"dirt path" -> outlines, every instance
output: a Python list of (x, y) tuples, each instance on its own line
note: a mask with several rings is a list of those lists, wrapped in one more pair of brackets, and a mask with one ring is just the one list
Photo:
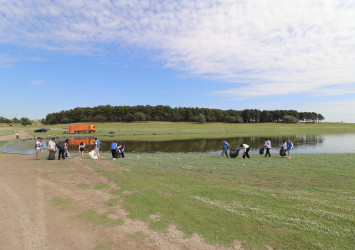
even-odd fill
[[(8, 141), (15, 140), (16, 138), (16, 132), (17, 130), (14, 130), (14, 133), (10, 135), (0, 136), (0, 141)], [(26, 139), (31, 137), (31, 136), (27, 131), (26, 129), (18, 130), (19, 134), (20, 139)]]
[[(150, 229), (148, 223), (132, 220), (127, 217), (128, 213), (121, 208), (122, 197), (112, 195), (109, 190), (118, 189), (117, 185), (98, 175), (94, 168), (103, 168), (114, 171), (123, 171), (117, 162), (105, 160), (100, 161), (82, 160), (48, 161), (44, 159), (35, 162), (34, 155), (0, 154), (0, 215), (0, 249), (135, 249), (216, 249), (216, 247), (204, 243), (199, 236), (195, 235), (188, 239), (171, 224), (167, 233), (157, 232)], [(94, 211), (94, 214), (102, 215), (106, 214), (111, 220), (121, 220), (123, 225), (110, 226), (95, 220), (88, 216), (86, 221), (78, 219), (78, 215), (84, 214), (89, 211)], [(119, 199), (118, 205), (110, 206), (104, 204), (111, 199)], [(93, 187), (99, 183), (104, 183), (108, 188), (98, 190)], [(241, 248), (237, 244), (234, 249)], [(86, 184), (86, 188), (81, 187)]]

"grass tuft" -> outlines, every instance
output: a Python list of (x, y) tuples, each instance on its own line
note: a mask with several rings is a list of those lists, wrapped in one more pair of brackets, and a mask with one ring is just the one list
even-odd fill
[(120, 225), (121, 225), (125, 222), (121, 219), (112, 219), (107, 216), (111, 213), (99, 214), (95, 211), (91, 209), (89, 209), (78, 215), (77, 216), (78, 219), (89, 222), (92, 222), (97, 225), (102, 225), (110, 227), (114, 227)]

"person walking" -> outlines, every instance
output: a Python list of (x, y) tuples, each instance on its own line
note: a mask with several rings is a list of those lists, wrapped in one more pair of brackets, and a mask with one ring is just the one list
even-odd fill
[(59, 161), (62, 155), (63, 160), (65, 160), (65, 147), (62, 145), (58, 143), (56, 146), (57, 147), (59, 151), (58, 155), (58, 159)]
[(20, 132), (16, 131), (16, 139), (19, 139), (19, 133)]
[(116, 160), (117, 154), (118, 146), (116, 141), (114, 141), (113, 143), (112, 141), (111, 147), (111, 151), (113, 160)]
[(83, 154), (86, 146), (84, 142), (80, 142), (79, 146), (78, 150), (79, 148), (79, 153), (80, 151), (82, 158), (83, 156)]
[(101, 145), (103, 145), (103, 143), (99, 142), (101, 141), (96, 138), (95, 139), (95, 146), (94, 150), (95, 154), (99, 159), (100, 157), (100, 151), (99, 153), (100, 149)]
[(225, 154), (227, 158), (229, 158), (228, 151), (229, 147), (230, 149), (231, 147), (228, 143), (228, 142), (223, 139), (221, 141), (222, 145), (221, 150), (222, 148), (221, 157), (222, 159), (224, 156)]
[(249, 152), (250, 148), (249, 145), (245, 144), (241, 144), (239, 150), (244, 149), (244, 153), (243, 154), (242, 159), (246, 159), (244, 158), (247, 157), (247, 159), (250, 159)]
[(51, 139), (48, 143), (48, 149), (49, 151), (48, 160), (53, 160), (55, 159), (56, 147), (55, 138), (51, 138)]
[(285, 140), (286, 139), (282, 139), (280, 152), (280, 156), (281, 154), (282, 158), (285, 158), (287, 149), (287, 144)]
[(264, 146), (266, 150), (265, 156), (266, 158), (268, 154), (270, 158), (271, 156), (270, 151), (271, 147), (271, 143), (269, 139), (267, 138), (265, 138), (265, 141)]
[(124, 157), (125, 144), (123, 144), (119, 146), (118, 147), (119, 152), (121, 155), (123, 159)]
[(286, 150), (288, 154), (288, 158), (291, 158), (291, 151), (293, 148), (293, 143), (289, 140), (291, 139), (287, 138), (287, 149)]
[(39, 160), (40, 159), (41, 147), (43, 147), (43, 146), (41, 142), (42, 142), (42, 138), (40, 137), (38, 137), (35, 143), (35, 145), (36, 155), (35, 160)]
[(65, 156), (69, 158), (71, 158), (68, 148), (69, 144), (69, 139), (66, 139), (65, 143), (64, 144), (65, 152)]

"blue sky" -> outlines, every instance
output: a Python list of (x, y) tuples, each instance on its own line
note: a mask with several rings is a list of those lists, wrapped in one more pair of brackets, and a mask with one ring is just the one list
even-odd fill
[(355, 21), (355, 1), (308, 1), (204, 0), (159, 1), (73, 0), (50, 1), (40, 0), (0, 0), (0, 54), (1, 116), (12, 118), (25, 116), (34, 119), (43, 118), (49, 113), (79, 107), (93, 107), (99, 105), (169, 105), (173, 107), (201, 107), (239, 110), (253, 108), (262, 110), (289, 109), (318, 112), (324, 115), (326, 121), (355, 122)]

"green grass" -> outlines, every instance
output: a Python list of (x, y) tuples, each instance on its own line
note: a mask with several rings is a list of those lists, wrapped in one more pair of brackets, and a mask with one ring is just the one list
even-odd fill
[(93, 249), (95, 250), (111, 250), (114, 246), (115, 245), (111, 242), (105, 242), (103, 243), (102, 243), (98, 245)]
[(105, 204), (106, 205), (112, 207), (117, 205), (119, 201), (119, 199), (110, 199), (106, 201)]
[(19, 126), (7, 126), (3, 124), (0, 124), (0, 136), (10, 135), (13, 134), (14, 136), (13, 140), (14, 138), (15, 140), (15, 135), (16, 131), (20, 130), (22, 128)]
[(83, 221), (90, 222), (92, 222), (97, 225), (102, 225), (110, 227), (114, 227), (120, 225), (121, 225), (125, 222), (121, 219), (113, 219), (109, 218), (109, 214), (111, 213), (99, 214), (95, 211), (91, 209), (89, 209), (76, 216), (79, 219)]
[(109, 240), (109, 241), (101, 243), (94, 248), (94, 250), (109, 250), (113, 249), (114, 245), (115, 244), (111, 241), (113, 240)]
[(76, 185), (78, 186), (78, 187), (82, 189), (86, 189), (90, 187), (90, 185), (89, 184), (81, 183), (80, 183)]
[[(277, 136), (281, 134), (286, 136), (290, 136), (302, 134), (306, 135), (321, 134), (355, 133), (355, 128), (354, 124), (346, 123), (323, 123), (301, 124), (268, 123), (248, 124), (208, 123), (202, 124), (187, 122), (145, 122), (141, 123), (94, 123), (98, 131), (94, 134), (82, 134), (76, 135), (72, 134), (69, 136), (96, 136), (109, 135), (109, 132), (114, 132), (114, 137), (111, 139), (130, 140), (167, 140), (184, 139), (207, 138), (216, 138), (236, 136), (242, 137), (251, 136)], [(61, 136), (68, 136), (62, 133), (64, 131), (63, 127), (69, 124), (27, 126), (26, 128), (31, 136), (34, 130), (43, 127), (49, 127), (51, 130), (45, 133), (37, 133), (37, 136), (45, 137), (58, 135)], [(0, 128), (1, 133), (2, 128)]]
[(134, 232), (136, 233), (130, 235), (130, 237), (133, 241), (138, 242), (144, 241), (147, 237), (144, 233), (145, 232), (139, 231), (138, 232)]
[(53, 205), (63, 211), (73, 211), (74, 209), (71, 199), (66, 199), (59, 197), (55, 197), (51, 199), (52, 206)]
[(109, 185), (105, 183), (99, 183), (95, 185), (94, 188), (94, 189), (99, 190), (109, 188)]
[[(124, 162), (119, 163), (110, 161), (106, 164), (121, 164), (132, 171), (117, 172), (109, 171), (100, 168), (100, 174), (116, 183), (124, 200), (123, 205), (131, 218), (148, 222), (153, 229), (164, 231), (169, 224), (174, 224), (188, 236), (197, 233), (201, 234), (208, 243), (230, 246), (236, 240), (243, 241), (243, 247), (260, 249), (267, 245), (276, 248), (293, 248), (297, 249), (318, 248), (327, 249), (331, 248), (350, 249), (355, 245), (355, 221), (354, 217), (355, 189), (355, 154), (304, 154), (294, 155), (292, 159), (283, 159), (275, 155), (271, 158), (255, 155), (249, 160), (219, 158), (217, 154), (171, 154), (157, 153), (155, 154), (128, 154)], [(150, 216), (160, 214), (155, 220)]]

